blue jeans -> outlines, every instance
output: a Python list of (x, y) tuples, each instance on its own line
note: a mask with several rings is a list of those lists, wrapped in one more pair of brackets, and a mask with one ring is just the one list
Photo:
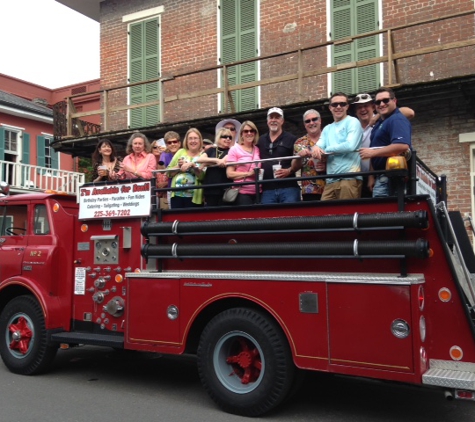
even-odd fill
[(300, 188), (296, 187), (291, 187), (287, 188), (270, 190), (264, 190), (261, 196), (261, 204), (284, 203), (288, 203), (299, 202), (301, 199), (301, 192)]
[(378, 197), (386, 197), (390, 195), (391, 186), (390, 185), (390, 181), (388, 177), (384, 175), (379, 175), (381, 176), (376, 177), (375, 182), (373, 189), (373, 198)]

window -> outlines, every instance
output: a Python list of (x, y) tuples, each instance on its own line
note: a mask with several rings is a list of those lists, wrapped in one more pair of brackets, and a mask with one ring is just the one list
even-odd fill
[(51, 145), (53, 138), (49, 136), (44, 136), (42, 135), (37, 137), (37, 165), (41, 167), (45, 167), (49, 169), (59, 169), (59, 155), (54, 149)]
[(22, 235), (26, 234), (27, 230), (27, 205), (19, 205), (21, 206), (16, 206), (0, 207), (0, 236), (11, 235)]
[[(160, 77), (159, 31), (159, 17), (146, 20), (130, 24), (129, 31), (129, 83), (133, 83), (140, 82)], [(160, 120), (160, 115), (159, 104), (130, 110), (129, 119), (129, 127), (134, 128), (144, 127), (156, 125)], [(160, 88), (159, 82), (156, 82), (147, 84), (130, 87), (129, 100), (130, 105), (156, 101), (160, 98), (159, 94)]]
[(35, 205), (34, 220), (34, 233), (37, 235), (45, 235), (50, 234), (50, 228), (47, 214), (47, 210), (45, 205)]
[[(221, 45), (220, 64), (226, 64), (256, 57), (258, 49), (257, 40), (257, 0), (221, 0), (221, 14), (220, 18), (221, 26)], [(253, 82), (257, 80), (257, 62), (252, 62), (228, 68), (228, 81), (229, 85), (237, 85), (249, 82)], [(257, 87), (232, 92), (233, 101), (237, 111), (253, 110), (258, 107), (258, 92)], [(230, 107), (228, 110), (221, 110), (225, 113), (231, 111)]]
[(5, 130), (4, 140), (5, 144), (4, 150), (6, 153), (15, 154), (18, 152), (18, 144), (19, 132), (6, 129)]
[[(378, 29), (378, 0), (331, 0), (331, 37), (334, 41), (344, 38), (373, 31)], [(349, 95), (364, 92), (373, 91), (379, 87), (380, 79), (379, 65), (376, 64), (355, 69), (347, 69), (335, 72), (333, 76), (332, 93), (341, 91)], [(380, 55), (379, 36), (360, 38), (352, 42), (333, 46), (332, 53), (332, 65), (335, 65), (377, 57)]]

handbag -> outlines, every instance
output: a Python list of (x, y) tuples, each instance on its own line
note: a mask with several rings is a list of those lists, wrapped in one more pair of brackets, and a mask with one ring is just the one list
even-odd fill
[(226, 189), (225, 190), (223, 196), (223, 201), (226, 202), (235, 202), (238, 196), (239, 190), (239, 189), (231, 187)]

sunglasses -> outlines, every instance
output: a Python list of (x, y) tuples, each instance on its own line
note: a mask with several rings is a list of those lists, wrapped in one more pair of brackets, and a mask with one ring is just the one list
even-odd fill
[(229, 139), (229, 140), (233, 139), (233, 137), (229, 135), (221, 135), (220, 138), (223, 139)]
[(354, 102), (359, 102), (361, 100), (366, 100), (371, 99), (371, 96), (368, 94), (360, 94), (355, 97)]
[(158, 149), (161, 147), (157, 146), (153, 146), (152, 149)]
[(380, 100), (376, 100), (375, 99), (374, 104), (379, 105), (382, 103), (387, 104), (390, 102), (391, 98), (385, 98)]
[(243, 132), (241, 133), (246, 134), (254, 134), (257, 132), (253, 129), (249, 130), (246, 129), (241, 131)]
[(179, 144), (179, 141), (167, 141), (166, 144), (169, 145), (175, 144)]
[(237, 130), (236, 129), (235, 127), (224, 127), (227, 129), (233, 132)]
[(305, 120), (304, 121), (305, 124), (308, 124), (312, 122), (317, 122), (319, 119), (319, 117), (314, 117), (316, 118), (313, 118)]
[(349, 104), (346, 102), (334, 102), (329, 105), (333, 108), (337, 108), (338, 106), (342, 107), (342, 108), (347, 106)]

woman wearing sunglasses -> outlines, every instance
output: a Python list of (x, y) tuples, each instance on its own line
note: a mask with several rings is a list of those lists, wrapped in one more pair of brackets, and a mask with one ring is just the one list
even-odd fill
[[(217, 131), (215, 138), (215, 144), (204, 152), (200, 157), (199, 162), (207, 166), (203, 185), (223, 183), (229, 183), (232, 181), (227, 177), (225, 165), (228, 153), (233, 141), (234, 135), (228, 128), (224, 127)], [(204, 189), (205, 206), (217, 206), (225, 204), (222, 199), (224, 193), (225, 187), (212, 187)]]
[(203, 145), (203, 138), (200, 132), (197, 128), (190, 128), (186, 133), (183, 144), (183, 148), (176, 152), (167, 169), (168, 176), (172, 178), (172, 187), (185, 188), (171, 192), (170, 208), (184, 208), (201, 206), (203, 202), (203, 194), (202, 189), (187, 189), (188, 186), (200, 185), (204, 177), (204, 173), (198, 161), (202, 151)]
[[(248, 163), (251, 161), (260, 160), (259, 150), (256, 145), (259, 139), (259, 134), (256, 125), (250, 121), (244, 121), (241, 126), (238, 143), (231, 148), (228, 154), (227, 163), (235, 162), (237, 163), (242, 162), (242, 164), (230, 165), (227, 168), (227, 174), (228, 178), (232, 179), (236, 182), (251, 182), (255, 181), (255, 175), (254, 168), (260, 167), (260, 163)], [(238, 186), (239, 192), (235, 203), (238, 205), (250, 205), (255, 203), (256, 199), (256, 188), (254, 184)]]

